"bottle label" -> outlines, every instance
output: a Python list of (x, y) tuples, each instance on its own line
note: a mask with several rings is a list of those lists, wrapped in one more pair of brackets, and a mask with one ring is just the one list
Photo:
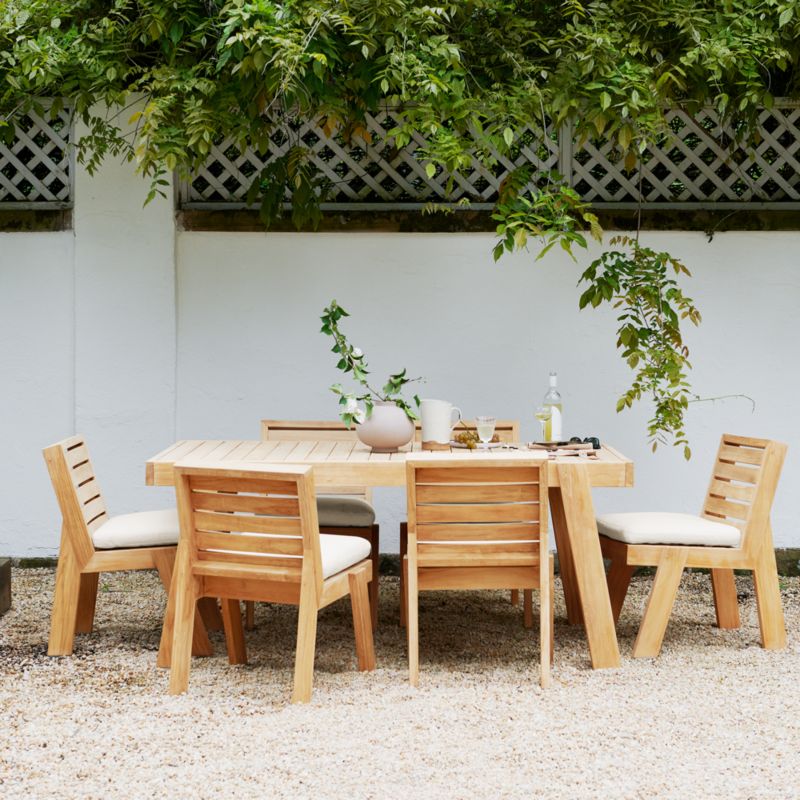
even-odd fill
[(554, 405), (550, 406), (551, 411), (550, 430), (550, 441), (558, 441), (562, 440), (562, 412), (560, 408)]

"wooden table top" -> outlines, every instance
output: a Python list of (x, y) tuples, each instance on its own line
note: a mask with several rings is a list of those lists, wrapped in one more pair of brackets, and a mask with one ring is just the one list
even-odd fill
[[(230, 440), (181, 440), (146, 461), (146, 481), (148, 485), (173, 486), (173, 465), (180, 461), (221, 464), (238, 461), (276, 465), (283, 464), (310, 464), (314, 466), (314, 475), (317, 486), (405, 486), (405, 462), (409, 452), (418, 452), (422, 446), (417, 442), (391, 454), (374, 453), (360, 441), (323, 441), (298, 439), (286, 441)], [(611, 446), (603, 445), (596, 459), (570, 457), (550, 459), (557, 463), (581, 463), (587, 466), (592, 485), (596, 487), (633, 487), (633, 462)], [(498, 448), (485, 452), (503, 455), (526, 452), (533, 455), (539, 451)], [(558, 486), (558, 471), (553, 469), (548, 477), (550, 486)], [(445, 454), (471, 456), (470, 450), (454, 449)]]

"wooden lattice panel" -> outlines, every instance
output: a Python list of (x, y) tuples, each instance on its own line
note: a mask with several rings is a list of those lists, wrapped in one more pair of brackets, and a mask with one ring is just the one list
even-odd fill
[(758, 136), (750, 140), (742, 139), (730, 125), (723, 125), (712, 110), (703, 110), (693, 117), (680, 110), (670, 110), (665, 114), (669, 133), (663, 136), (657, 147), (647, 149), (642, 157), (641, 165), (626, 171), (621, 155), (608, 139), (590, 140), (575, 148), (572, 160), (572, 184), (582, 198), (598, 204), (605, 202), (638, 202), (640, 189), (644, 203), (787, 202), (800, 200), (800, 107), (793, 105), (763, 109), (760, 114)]
[(71, 114), (70, 109), (64, 109), (52, 119), (48, 113), (41, 117), (32, 111), (15, 119), (15, 137), (10, 145), (0, 144), (0, 203), (24, 203), (34, 205), (48, 203), (69, 204), (72, 199), (71, 161), (69, 149)]
[(457, 176), (451, 192), (446, 189), (447, 175), (440, 170), (431, 179), (427, 175), (422, 154), (427, 142), (418, 134), (406, 147), (399, 149), (383, 143), (386, 132), (398, 124), (389, 112), (367, 117), (367, 127), (376, 145), (366, 144), (358, 140), (347, 144), (340, 136), (327, 137), (315, 123), (307, 122), (292, 127), (290, 137), (282, 128), (276, 128), (271, 137), (273, 148), (265, 156), (248, 151), (242, 155), (229, 139), (214, 147), (207, 163), (183, 189), (183, 201), (190, 204), (243, 203), (254, 176), (271, 160), (285, 154), (292, 145), (301, 144), (313, 151), (315, 164), (333, 185), (327, 202), (365, 204), (409, 204), (433, 202), (456, 202), (464, 198), (476, 203), (491, 203), (496, 199), (500, 184), (506, 174), (517, 166), (531, 163), (537, 170), (548, 172), (558, 168), (558, 137), (543, 140), (531, 131), (524, 132), (518, 139), (510, 158), (498, 155), (496, 164), (490, 169), (480, 165), (467, 174)]

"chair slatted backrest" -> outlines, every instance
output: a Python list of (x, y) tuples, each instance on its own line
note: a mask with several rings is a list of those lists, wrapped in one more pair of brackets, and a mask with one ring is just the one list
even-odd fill
[(90, 535), (108, 519), (108, 512), (84, 439), (79, 436), (74, 436), (45, 448), (44, 454), (53, 487), (58, 500), (63, 519), (69, 530), (70, 539), (87, 561), (94, 551)]
[(410, 458), (407, 463), (409, 534), (415, 536), (419, 566), (522, 566), (538, 564), (547, 557), (547, 462), (545, 458), (518, 458), (475, 455), (471, 458)]
[[(501, 443), (520, 443), (520, 425), (519, 420), (496, 420), (495, 433)], [(461, 432), (468, 431), (476, 432), (476, 422), (469, 420), (464, 420), (455, 426), (453, 433), (454, 436)], [(415, 425), (415, 442), (421, 442), (421, 422), (418, 421)]]
[[(349, 429), (340, 421), (298, 420), (279, 420), (263, 419), (261, 423), (261, 439), (268, 441), (310, 441), (333, 442), (342, 443), (345, 447), (349, 442), (354, 446), (359, 441), (354, 427)], [(372, 501), (372, 490), (363, 486), (338, 486), (330, 487), (326, 486), (323, 494), (341, 494), (361, 497), (370, 502)]]
[(315, 582), (320, 592), (322, 584), (322, 570), (312, 468), (308, 466), (288, 466), (277, 472), (245, 464), (234, 465), (227, 461), (225, 467), (178, 464), (175, 468), (176, 488), (181, 526), (181, 537), (188, 537), (191, 562), (244, 567), (259, 567), (258, 579), (300, 582), (306, 572)]
[(785, 445), (776, 441), (723, 434), (721, 439), (708, 490), (701, 515), (708, 519), (736, 526), (743, 531), (741, 547), (746, 549), (757, 545), (760, 523), (767, 522), (778, 480), (787, 449)]

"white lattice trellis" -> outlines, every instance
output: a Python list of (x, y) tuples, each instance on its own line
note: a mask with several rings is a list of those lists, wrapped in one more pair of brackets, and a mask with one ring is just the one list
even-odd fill
[(390, 112), (367, 117), (367, 128), (378, 145), (348, 144), (340, 137), (326, 137), (316, 124), (309, 122), (301, 124), (288, 135), (281, 129), (276, 129), (271, 136), (273, 147), (264, 157), (249, 151), (242, 154), (228, 139), (215, 146), (206, 164), (192, 180), (182, 186), (182, 203), (188, 207), (242, 205), (254, 177), (270, 160), (285, 154), (290, 147), (300, 142), (314, 153), (314, 163), (333, 185), (326, 205), (345, 206), (377, 206), (396, 205), (413, 207), (428, 202), (456, 202), (465, 198), (478, 206), (494, 201), (503, 177), (512, 169), (523, 164), (532, 164), (537, 170), (550, 171), (558, 167), (558, 142), (554, 139), (541, 141), (529, 130), (520, 135), (511, 158), (497, 155), (497, 164), (490, 169), (479, 164), (471, 172), (457, 176), (450, 192), (446, 189), (447, 175), (440, 170), (429, 179), (420, 153), (426, 146), (425, 140), (417, 134), (405, 148), (398, 149), (383, 143), (386, 132), (397, 125)]
[(640, 189), (643, 202), (650, 204), (694, 203), (708, 205), (730, 203), (783, 203), (800, 201), (800, 106), (783, 104), (770, 110), (764, 109), (759, 114), (759, 133), (755, 140), (737, 140), (736, 131), (722, 124), (714, 111), (704, 110), (694, 117), (682, 111), (672, 109), (665, 114), (669, 132), (656, 147), (647, 149), (635, 169), (625, 170), (621, 155), (608, 140), (594, 140), (575, 147), (572, 162), (572, 184), (583, 198), (597, 204), (638, 202)]
[[(501, 182), (510, 169), (527, 164), (542, 172), (557, 171), (565, 175), (581, 196), (599, 207), (636, 204), (641, 190), (642, 202), (663, 207), (709, 207), (748, 203), (786, 207), (800, 201), (800, 105), (782, 101), (759, 115), (759, 135), (755, 141), (739, 141), (734, 130), (722, 124), (714, 113), (707, 109), (694, 116), (675, 109), (666, 112), (667, 132), (657, 146), (648, 149), (635, 169), (626, 171), (620, 155), (609, 141), (603, 139), (577, 143), (567, 131), (547, 139), (528, 129), (518, 139), (511, 158), (496, 155), (497, 163), (490, 169), (478, 164), (470, 173), (458, 176), (449, 194), (446, 188), (447, 176), (440, 171), (428, 178), (422, 156), (427, 142), (419, 136), (401, 150), (385, 145), (347, 145), (340, 137), (327, 138), (315, 123), (303, 123), (287, 133), (277, 128), (271, 136), (273, 147), (264, 157), (251, 152), (241, 153), (228, 140), (215, 147), (203, 170), (181, 187), (181, 203), (188, 208), (243, 206), (252, 178), (273, 158), (285, 154), (290, 146), (300, 143), (312, 150), (316, 166), (334, 184), (326, 205), (345, 208), (396, 207), (415, 208), (430, 202), (454, 203), (467, 198), (477, 208), (490, 206), (495, 200)], [(390, 112), (367, 118), (374, 142), (383, 142), (386, 131), (397, 124)]]
[(45, 207), (49, 206), (68, 207), (72, 200), (72, 175), (70, 146), (70, 134), (71, 112), (67, 107), (52, 119), (47, 113), (43, 118), (32, 111), (15, 119), (15, 138), (9, 146), (0, 144), (0, 207), (19, 206)]

